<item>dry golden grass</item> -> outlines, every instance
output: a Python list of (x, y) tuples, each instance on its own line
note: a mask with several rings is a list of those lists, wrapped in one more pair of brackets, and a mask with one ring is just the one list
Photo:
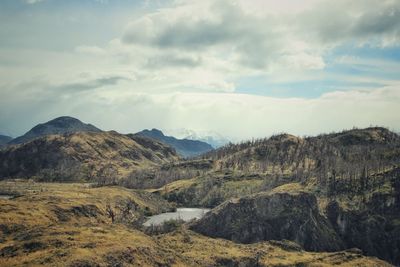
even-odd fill
[(184, 179), (175, 181), (163, 186), (159, 188), (153, 189), (152, 189), (145, 190), (152, 193), (161, 193), (161, 194), (173, 192), (174, 191), (183, 189), (188, 188), (193, 185), (196, 181), (196, 178), (191, 178), (193, 179)]
[(266, 242), (254, 244), (237, 244), (227, 240), (209, 238), (185, 229), (157, 237), (159, 243), (164, 246), (170, 248), (174, 251), (178, 251), (187, 264), (195, 266), (214, 266), (219, 262), (246, 262), (250, 264), (245, 266), (254, 266), (258, 254), (260, 266), (330, 266), (334, 265), (341, 266), (391, 266), (388, 264), (374, 258), (369, 258), (353, 252), (347, 251), (332, 253), (313, 253), (292, 249), (290, 246), (286, 249), (284, 245), (280, 246)]
[[(161, 164), (179, 160), (179, 157), (173, 149), (155, 140), (125, 135), (112, 131), (108, 132), (80, 132), (63, 135), (52, 135), (44, 136), (22, 144), (7, 147), (0, 155), (3, 164), (0, 173), (2, 177), (16, 178), (17, 177), (35, 177), (41, 181), (92, 181), (105, 176), (110, 178), (125, 177), (134, 171), (140, 169), (158, 166)], [(31, 160), (36, 158), (40, 158), (40, 160)]]
[(293, 192), (291, 193), (300, 192), (306, 192), (308, 191), (304, 186), (299, 183), (289, 183), (277, 187), (270, 191), (274, 193), (278, 193)]
[[(132, 199), (142, 210), (146, 207), (152, 212), (159, 212), (167, 204), (162, 201), (148, 196), (148, 194), (117, 187), (91, 188), (83, 184), (49, 184), (26, 182), (0, 182), (0, 187), (3, 191), (18, 193), (22, 196), (10, 200), (0, 199), (0, 266), (151, 266), (212, 266), (245, 262), (254, 265), (258, 254), (260, 264), (267, 266), (329, 266), (333, 265), (344, 266), (389, 266), (385, 262), (350, 252), (322, 253), (305, 252), (292, 246), (266, 242), (248, 245), (238, 244), (226, 240), (209, 238), (187, 230), (185, 226), (172, 233), (156, 236), (149, 236), (122, 223), (112, 223), (105, 210), (107, 203), (113, 205), (122, 199)], [(92, 207), (88, 211), (84, 207)]]

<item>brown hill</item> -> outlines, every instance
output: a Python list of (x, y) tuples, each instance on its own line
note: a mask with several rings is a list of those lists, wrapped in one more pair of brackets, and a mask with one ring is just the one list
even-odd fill
[(160, 142), (147, 138), (128, 135), (123, 135), (116, 132), (80, 132), (60, 135), (50, 135), (38, 138), (24, 144), (12, 146), (0, 151), (0, 177), (3, 178), (13, 177), (24, 178), (36, 177), (48, 181), (56, 180), (59, 181), (72, 180), (76, 181), (81, 180), (111, 182), (116, 179), (127, 175), (131, 172), (138, 169), (177, 160), (178, 157), (174, 149)]
[[(358, 249), (329, 253), (324, 252), (314, 253), (303, 251), (298, 245), (288, 241), (261, 242), (256, 244), (237, 244), (227, 240), (210, 238), (188, 230), (184, 226), (172, 232), (160, 235), (150, 236), (142, 232), (137, 224), (144, 214), (158, 213), (170, 208), (168, 203), (143, 192), (116, 187), (90, 188), (82, 184), (14, 182), (0, 180), (0, 188), (9, 190), (20, 195), (13, 199), (0, 199), (0, 266), (150, 266), (268, 266), (392, 266), (375, 258), (363, 256)], [(110, 210), (114, 211), (114, 221), (110, 217)]]
[(328, 220), (319, 213), (316, 196), (305, 192), (297, 193), (268, 193), (264, 192), (257, 194), (225, 202), (208, 213), (202, 218), (191, 225), (192, 229), (200, 233), (213, 237), (220, 237), (243, 243), (252, 243), (267, 240), (291, 240), (301, 245), (304, 249), (314, 251), (336, 251), (344, 247)]
[(320, 184), (327, 184), (330, 173), (335, 172), (338, 176), (351, 175), (359, 177), (366, 167), (371, 172), (378, 172), (391, 167), (400, 163), (400, 136), (384, 128), (374, 127), (363, 129), (355, 129), (339, 133), (329, 134), (312, 137), (301, 138), (286, 134), (273, 136), (269, 138), (228, 145), (207, 154), (204, 157), (215, 161), (215, 169), (220, 170), (227, 169), (263, 173), (281, 176), (288, 175), (302, 180), (312, 177), (318, 177)]
[(62, 116), (49, 121), (44, 123), (39, 124), (34, 127), (23, 135), (12, 140), (7, 144), (19, 144), (28, 142), (34, 139), (42, 136), (58, 134), (62, 134), (80, 132), (101, 132), (101, 130), (94, 126), (90, 124), (86, 124), (78, 119), (72, 117), (66, 116)]
[[(185, 206), (202, 206), (213, 207), (233, 197), (243, 197), (250, 194), (265, 191), (272, 191), (282, 193), (303, 190), (317, 197), (320, 213), (328, 217), (331, 225), (346, 248), (357, 247), (368, 255), (374, 255), (398, 265), (400, 261), (399, 255), (400, 209), (400, 137), (384, 128), (351, 129), (340, 133), (301, 138), (285, 134), (265, 139), (233, 145), (228, 145), (204, 157), (213, 162), (213, 169), (204, 174), (193, 176), (186, 180), (172, 182), (152, 191), (161, 195), (169, 200)], [(209, 235), (247, 242), (256, 241), (263, 236), (267, 239), (271, 237), (268, 232), (268, 225), (274, 224), (269, 217), (262, 216), (252, 219), (257, 213), (268, 212), (265, 205), (243, 201), (230, 209), (224, 209), (226, 216), (221, 212), (214, 217), (204, 218), (200, 231)], [(306, 247), (307, 239), (298, 239), (295, 235), (285, 232), (287, 224), (283, 215), (275, 225), (274, 233), (281, 231), (288, 236), (280, 235), (271, 238), (296, 240)], [(296, 217), (306, 222), (309, 218), (300, 213), (299, 204), (294, 201), (287, 213), (290, 222), (294, 223), (291, 227), (296, 227)], [(315, 244), (334, 244), (323, 240), (324, 235), (314, 235), (316, 230), (324, 230), (319, 226), (314, 229), (302, 228), (307, 232), (306, 236), (310, 238), (315, 236)], [(224, 229), (211, 229), (222, 224)], [(239, 240), (247, 235), (248, 240)], [(228, 218), (225, 224), (224, 217)]]

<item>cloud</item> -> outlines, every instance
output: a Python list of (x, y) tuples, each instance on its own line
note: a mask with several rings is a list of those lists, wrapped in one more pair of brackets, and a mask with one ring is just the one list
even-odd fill
[[(302, 1), (286, 0), (275, 1), (271, 0), (201, 1), (175, 0), (150, 3), (142, 8), (117, 8), (110, 2), (86, 10), (82, 5), (77, 13), (77, 1), (73, 1), (66, 12), (59, 10), (56, 5), (50, 5), (51, 13), (42, 4), (31, 10), (32, 18), (22, 11), (10, 19), (1, 34), (4, 46), (0, 47), (0, 91), (3, 96), (0, 100), (0, 130), (20, 134), (35, 124), (62, 115), (72, 115), (107, 129), (131, 132), (147, 128), (186, 128), (214, 130), (237, 139), (266, 136), (275, 132), (285, 131), (297, 134), (312, 134), (356, 126), (362, 127), (377, 124), (400, 129), (399, 121), (399, 65), (396, 56), (400, 45), (399, 0), (306, 0)], [(390, 47), (395, 51), (391, 60), (383, 60), (375, 55), (352, 55), (358, 48), (373, 47), (384, 52)], [(281, 90), (288, 90), (287, 98), (266, 97), (249, 94), (267, 94)], [(308, 91), (316, 93), (293, 93), (297, 91)], [(343, 50), (339, 58), (337, 54), (339, 49)], [(71, 16), (80, 18), (72, 22)], [(299, 94), (302, 98), (289, 98)]]
[(309, 10), (303, 13), (295, 20), (298, 30), (306, 33), (317, 38), (321, 42), (326, 43), (331, 45), (346, 42), (352, 42), (358, 45), (400, 45), (400, 2), (393, 0), (355, 0), (353, 1), (339, 0), (337, 1), (323, 1)]
[(157, 57), (149, 57), (145, 66), (147, 68), (152, 69), (156, 68), (173, 67), (189, 67), (191, 68), (196, 67), (201, 65), (201, 58), (192, 56), (188, 56), (176, 54), (170, 54), (172, 53), (168, 54), (161, 55)]
[(82, 82), (69, 83), (61, 85), (56, 86), (58, 85), (48, 86), (50, 87), (54, 90), (59, 91), (58, 93), (60, 94), (64, 94), (69, 92), (70, 91), (82, 92), (84, 91), (96, 89), (100, 89), (105, 86), (109, 86), (114, 85), (121, 81), (128, 80), (127, 78), (118, 76), (112, 76), (110, 77), (104, 77)]
[(298, 46), (300, 42), (291, 38), (290, 25), (285, 24), (278, 18), (266, 15), (261, 17), (244, 11), (243, 7), (234, 1), (205, 1), (199, 2), (185, 1), (172, 8), (165, 8), (151, 14), (147, 14), (131, 22), (122, 37), (122, 43), (130, 45), (139, 45), (156, 49), (168, 53), (172, 50), (176, 50), (194, 54), (200, 57), (205, 54), (220, 58), (231, 64), (235, 63), (239, 66), (244, 66), (254, 69), (266, 70), (278, 62), (296, 68), (324, 68), (322, 56), (311, 52), (304, 41)]
[(26, 3), (30, 4), (34, 4), (39, 3), (45, 1), (43, 0), (26, 0)]
[[(191, 53), (196, 57), (212, 56), (223, 60), (228, 64), (234, 64), (236, 68), (248, 68), (271, 73), (277, 69), (304, 70), (323, 69), (326, 65), (324, 56), (335, 47), (342, 45), (366, 45), (383, 46), (400, 44), (400, 2), (392, 0), (356, 0), (352, 1), (340, 0), (334, 2), (325, 0), (313, 1), (306, 1), (301, 4), (286, 0), (281, 3), (266, 1), (178, 1), (174, 6), (160, 9), (155, 12), (145, 14), (132, 21), (127, 27), (121, 39), (123, 44), (152, 48), (159, 54), (180, 51)], [(171, 66), (175, 63), (172, 59)]]
[(105, 50), (97, 46), (77, 46), (75, 49), (76, 52), (86, 54), (99, 55), (103, 55), (107, 52)]
[[(399, 85), (371, 90), (336, 91), (325, 94), (320, 97), (311, 99), (301, 98), (280, 98), (231, 93), (198, 93), (192, 92), (156, 93), (134, 92), (125, 84), (108, 81), (104, 84), (111, 84), (96, 90), (73, 90), (74, 86), (70, 84), (56, 88), (44, 87), (39, 84), (33, 85), (29, 89), (27, 84), (13, 89), (14, 96), (0, 100), (1, 109), (0, 122), (1, 128), (15, 135), (20, 134), (37, 123), (45, 121), (57, 116), (70, 115), (92, 123), (106, 130), (112, 129), (125, 133), (140, 131), (145, 128), (155, 128), (165, 129), (178, 128), (201, 129), (219, 132), (233, 140), (237, 140), (268, 136), (275, 133), (287, 132), (299, 135), (310, 135), (350, 128), (377, 125), (400, 129), (400, 90)], [(28, 118), (25, 114), (32, 114)], [(69, 91), (64, 89), (72, 87)], [(94, 81), (93, 84), (102, 82)]]

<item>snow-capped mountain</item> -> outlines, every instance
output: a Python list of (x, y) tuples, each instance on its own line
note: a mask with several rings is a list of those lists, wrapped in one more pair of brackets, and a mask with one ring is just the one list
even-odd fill
[(205, 142), (216, 148), (220, 147), (230, 142), (227, 138), (217, 132), (213, 131), (199, 130), (194, 130), (182, 128), (178, 129), (172, 129), (164, 130), (164, 132), (168, 135), (170, 135), (175, 137), (179, 139), (182, 139), (197, 140)]

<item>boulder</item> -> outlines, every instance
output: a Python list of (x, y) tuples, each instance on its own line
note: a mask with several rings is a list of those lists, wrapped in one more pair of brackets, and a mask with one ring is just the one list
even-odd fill
[(192, 223), (189, 228), (199, 233), (212, 237), (224, 238), (241, 243), (251, 243), (268, 240), (287, 240), (294, 241), (300, 245), (306, 250), (313, 251), (334, 251), (342, 249), (343, 245), (340, 239), (328, 220), (319, 213), (316, 196), (305, 192), (295, 193), (270, 193), (264, 192), (258, 194), (228, 201), (215, 208), (201, 219)]

